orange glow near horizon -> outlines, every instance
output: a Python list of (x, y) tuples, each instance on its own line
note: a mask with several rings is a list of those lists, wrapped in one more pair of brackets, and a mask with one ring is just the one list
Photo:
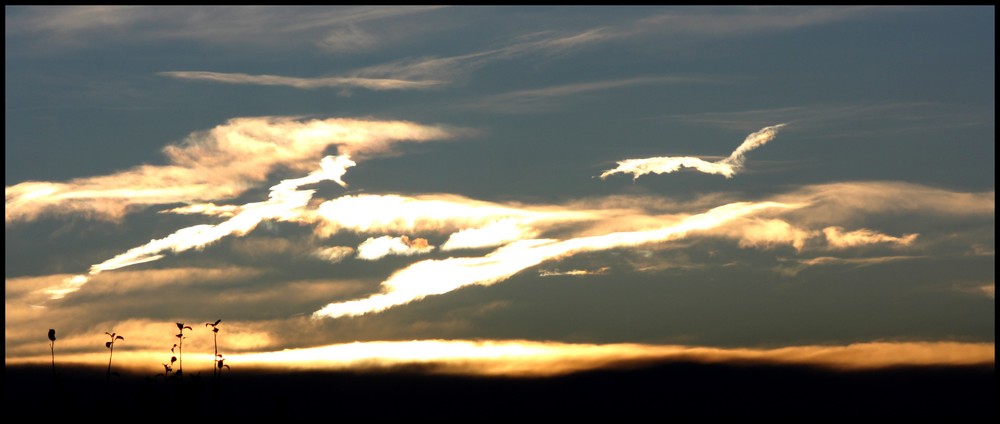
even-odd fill
[[(833, 346), (808, 345), (764, 349), (635, 344), (580, 344), (515, 340), (416, 340), (359, 342), (277, 351), (226, 355), (226, 362), (235, 369), (266, 369), (280, 371), (369, 371), (409, 365), (426, 365), (432, 373), (495, 376), (554, 376), (640, 361), (657, 362), (691, 362), (708, 364), (745, 363), (816, 366), (836, 370), (869, 370), (900, 366), (991, 365), (995, 363), (995, 345), (990, 343), (930, 342), (875, 342)], [(169, 358), (161, 352), (141, 351), (116, 351), (114, 367), (139, 372), (163, 372), (159, 363)], [(57, 365), (101, 365), (108, 358), (104, 352), (56, 356)], [(187, 373), (209, 372), (213, 354), (204, 352), (189, 352), (184, 355)], [(6, 359), (6, 365), (49, 364), (48, 355)]]

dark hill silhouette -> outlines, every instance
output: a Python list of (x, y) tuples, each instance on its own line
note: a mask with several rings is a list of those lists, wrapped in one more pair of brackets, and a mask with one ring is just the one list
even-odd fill
[(483, 420), (495, 418), (627, 418), (632, 417), (675, 418), (738, 417), (826, 419), (919, 418), (995, 419), (995, 366), (904, 367), (871, 371), (834, 371), (807, 367), (754, 364), (702, 364), (673, 362), (661, 363), (624, 364), (618, 367), (546, 378), (444, 376), (429, 374), (430, 368), (417, 366), (370, 372), (274, 372), (233, 368), (218, 384), (210, 375), (186, 375), (182, 384), (122, 370), (122, 377), (105, 384), (103, 369), (61, 367), (55, 388), (48, 366), (5, 366), (5, 407), (38, 413), (98, 415), (113, 407), (117, 417), (161, 415), (182, 408), (186, 416), (205, 413), (222, 417), (327, 417), (333, 420), (347, 418), (356, 420), (421, 417)]

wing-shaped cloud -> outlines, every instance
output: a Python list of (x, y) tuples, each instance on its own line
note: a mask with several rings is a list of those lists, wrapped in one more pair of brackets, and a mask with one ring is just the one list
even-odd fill
[(370, 121), (350, 119), (301, 120), (286, 117), (238, 118), (207, 131), (191, 134), (181, 143), (164, 148), (168, 165), (144, 165), (110, 175), (74, 179), (67, 182), (23, 182), (5, 188), (5, 222), (30, 221), (44, 215), (74, 215), (116, 221), (133, 210), (157, 204), (180, 203), (195, 203), (235, 197), (265, 181), (272, 172), (279, 168), (308, 173), (327, 148), (336, 147), (341, 154), (349, 154), (356, 159), (386, 152), (397, 143), (446, 139), (455, 135), (455, 130), (400, 121)]
[[(238, 213), (220, 224), (212, 225), (198, 225), (181, 229), (163, 238), (153, 240), (144, 245), (136, 247), (98, 264), (91, 266), (89, 276), (97, 275), (102, 272), (162, 259), (165, 252), (177, 253), (204, 246), (229, 235), (243, 235), (254, 229), (263, 220), (287, 220), (297, 218), (298, 214), (295, 210), (305, 207), (312, 198), (314, 190), (298, 190), (301, 186), (330, 180), (346, 186), (342, 179), (347, 167), (354, 166), (354, 162), (346, 155), (337, 157), (327, 156), (320, 162), (321, 168), (305, 177), (283, 181), (272, 187), (267, 201), (246, 204), (241, 206)], [(58, 298), (78, 289), (89, 280), (88, 276), (78, 275), (66, 280), (62, 285), (46, 290), (54, 298)]]
[(761, 146), (775, 138), (779, 129), (787, 124), (780, 124), (764, 128), (747, 136), (743, 143), (728, 157), (716, 162), (709, 162), (699, 158), (687, 156), (677, 157), (660, 157), (637, 159), (619, 160), (617, 168), (606, 171), (600, 175), (600, 179), (605, 179), (609, 176), (621, 173), (633, 174), (633, 179), (637, 179), (643, 175), (653, 173), (660, 174), (676, 172), (682, 168), (692, 168), (704, 173), (722, 175), (727, 178), (731, 178), (743, 168), (746, 153)]

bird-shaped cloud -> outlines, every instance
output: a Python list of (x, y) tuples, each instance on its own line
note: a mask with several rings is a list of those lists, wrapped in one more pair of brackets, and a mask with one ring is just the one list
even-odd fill
[(722, 175), (730, 179), (743, 168), (746, 153), (771, 141), (777, 134), (778, 129), (787, 124), (780, 124), (764, 128), (747, 136), (743, 143), (729, 156), (717, 162), (709, 162), (697, 157), (683, 156), (630, 159), (617, 162), (618, 168), (606, 171), (599, 176), (605, 180), (608, 176), (620, 173), (627, 173), (632, 174), (634, 180), (645, 174), (653, 173), (660, 174), (676, 172), (683, 167), (692, 168), (705, 173)]

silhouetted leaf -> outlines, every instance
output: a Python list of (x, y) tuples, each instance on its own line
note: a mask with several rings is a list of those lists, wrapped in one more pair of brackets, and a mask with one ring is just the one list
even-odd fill
[(229, 365), (225, 365), (223, 366), (227, 369), (231, 369)]
[(182, 329), (183, 332), (183, 329), (188, 329), (193, 331), (193, 329), (189, 326), (184, 326)]
[(124, 338), (122, 336), (118, 336), (117, 335), (116, 340), (123, 340), (124, 342)]
[(54, 342), (56, 339), (55, 330), (53, 329), (49, 329), (48, 332), (48, 336), (49, 340)]
[(177, 357), (176, 356), (172, 356), (170, 362), (171, 360), (171, 364), (172, 364), (177, 361)]
[(182, 338), (183, 334), (182, 333), (180, 334), (175, 335), (175, 337), (180, 338)]
[(112, 344), (112, 342), (106, 342), (106, 348), (111, 348)]
[(217, 328), (213, 328), (213, 330), (212, 331), (216, 333), (220, 332), (219, 331), (219, 329)]

